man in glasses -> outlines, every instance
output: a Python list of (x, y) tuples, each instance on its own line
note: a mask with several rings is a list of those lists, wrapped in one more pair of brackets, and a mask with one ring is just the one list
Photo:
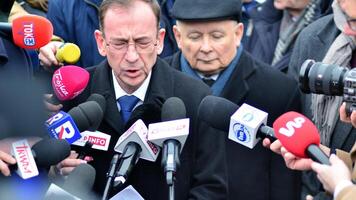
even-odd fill
[[(335, 0), (332, 5), (333, 14), (321, 18), (310, 25), (300, 34), (296, 42), (290, 63), (288, 72), (298, 80), (299, 72), (303, 62), (307, 59), (313, 59), (328, 64), (332, 64), (350, 68), (356, 67), (356, 29), (355, 25), (356, 13), (356, 1), (352, 0)], [(342, 101), (341, 97), (335, 97), (313, 94), (304, 96), (303, 101), (303, 113), (313, 120), (319, 130), (321, 137), (321, 143), (333, 149), (341, 149), (345, 151), (350, 151), (356, 140), (356, 130), (349, 124), (341, 122), (337, 114)], [(314, 200), (319, 199), (331, 199), (325, 192), (321, 193), (319, 189), (323, 188), (316, 178), (315, 174), (309, 173), (303, 173), (303, 186), (304, 196), (308, 194), (314, 196)]]
[[(201, 99), (210, 93), (209, 88), (202, 82), (189, 77), (172, 68), (157, 56), (162, 52), (165, 30), (159, 28), (160, 8), (155, 0), (105, 0), (101, 5), (99, 14), (100, 30), (95, 30), (95, 37), (98, 47), (99, 53), (108, 58), (98, 65), (89, 69), (91, 76), (90, 82), (87, 88), (76, 100), (75, 105), (93, 93), (102, 94), (106, 99), (106, 108), (103, 120), (98, 130), (111, 135), (110, 143), (108, 152), (100, 151), (95, 151), (90, 155), (94, 159), (90, 162), (96, 169), (95, 190), (102, 193), (106, 182), (106, 173), (109, 168), (111, 160), (114, 154), (114, 146), (120, 137), (130, 125), (127, 115), (130, 111), (123, 109), (131, 104), (131, 112), (135, 112), (135, 107), (149, 106), (161, 108), (162, 104), (170, 97), (177, 97), (183, 100), (186, 108), (186, 117), (190, 119), (190, 133), (182, 150), (180, 158), (181, 164), (176, 174), (175, 196), (177, 200), (190, 199), (226, 199), (227, 188), (224, 162), (225, 158), (223, 145), (225, 140), (218, 134), (205, 134), (201, 137), (193, 130), (196, 120), (197, 109)], [(145, 199), (163, 200), (168, 198), (168, 189), (161, 164), (160, 156), (155, 163), (140, 159), (130, 175), (127, 182), (133, 186)], [(66, 174), (82, 161), (72, 156), (61, 163), (58, 167), (62, 174)], [(143, 113), (141, 118), (149, 118), (152, 122), (161, 122), (161, 113)], [(151, 118), (158, 114), (157, 118)], [(118, 191), (114, 191), (111, 196)]]

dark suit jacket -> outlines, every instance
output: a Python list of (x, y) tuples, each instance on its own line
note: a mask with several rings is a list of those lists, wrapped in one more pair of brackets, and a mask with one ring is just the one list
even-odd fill
[[(239, 144), (227, 139), (227, 133), (225, 133), (226, 143), (228, 175), (229, 191), (229, 199), (234, 200), (243, 200), (247, 199), (254, 200), (273, 200), (298, 199), (300, 194), (299, 185), (299, 173), (287, 169), (282, 158), (262, 146), (260, 141), (252, 150)], [(235, 70), (223, 90), (221, 96), (239, 105), (246, 103), (251, 105), (268, 113), (268, 125), (272, 125), (273, 121), (279, 116), (287, 111), (292, 110), (298, 111), (300, 106), (299, 101), (299, 90), (296, 82), (286, 76), (277, 70), (271, 68), (254, 61), (249, 53), (243, 52), (237, 65)], [(180, 65), (179, 61), (180, 53), (176, 53), (170, 60), (172, 66), (180, 70)]]
[[(161, 106), (166, 99), (174, 96), (182, 99), (186, 107), (187, 117), (191, 118), (190, 125), (190, 133), (185, 144), (180, 157), (181, 165), (176, 175), (175, 195), (177, 200), (196, 199), (226, 199), (227, 189), (225, 165), (224, 161), (225, 155), (223, 150), (224, 140), (218, 140), (214, 134), (209, 135), (209, 133), (199, 136), (194, 129), (198, 105), (203, 98), (210, 93), (209, 88), (200, 82), (189, 77), (169, 67), (167, 63), (158, 58), (156, 63), (152, 70), (152, 74), (148, 90), (145, 97), (144, 104), (150, 103)], [(106, 109), (104, 118), (98, 130), (111, 135), (111, 140), (108, 152), (98, 151), (93, 153), (94, 161), (90, 162), (96, 169), (96, 174), (95, 189), (101, 193), (105, 187), (106, 179), (105, 174), (108, 170), (109, 165), (114, 152), (113, 149), (119, 137), (124, 131), (124, 125), (117, 107), (112, 80), (111, 69), (106, 60), (100, 64), (89, 69), (91, 76), (90, 82), (86, 90), (76, 99), (77, 103), (85, 100), (90, 94), (95, 93), (103, 95), (106, 99)], [(146, 199), (159, 200), (168, 199), (168, 187), (166, 186), (165, 177), (160, 165), (161, 157), (159, 156), (156, 162), (151, 162), (140, 159), (128, 179), (128, 184), (132, 184), (137, 191)]]
[[(329, 48), (340, 32), (336, 27), (333, 20), (333, 15), (328, 15), (316, 21), (302, 31), (299, 36), (296, 42), (293, 54), (292, 55), (288, 72), (292, 76), (298, 81), (299, 72), (300, 68), (305, 60), (312, 59), (321, 62), (326, 54)], [(345, 151), (350, 151), (356, 140), (356, 131), (351, 124), (342, 122), (339, 119), (334, 129), (329, 147), (334, 148), (341, 149)], [(325, 193), (317, 193), (322, 191), (322, 186), (316, 178), (314, 173), (303, 173), (303, 189), (305, 194), (318, 195), (313, 200), (325, 199)], [(311, 119), (312, 115), (310, 110), (311, 100), (310, 95), (302, 95), (302, 101), (303, 113)], [(332, 197), (329, 197), (330, 200)]]

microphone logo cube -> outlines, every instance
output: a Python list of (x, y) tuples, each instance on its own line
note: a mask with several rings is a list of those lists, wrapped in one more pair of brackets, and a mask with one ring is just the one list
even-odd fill
[[(183, 118), (185, 119), (181, 119), (168, 121), (149, 124), (148, 133), (148, 140), (155, 144), (159, 146), (162, 146), (165, 140), (170, 139), (175, 139), (179, 141), (182, 147), (183, 147), (189, 134), (189, 126), (190, 122), (189, 118)], [(181, 148), (181, 152), (182, 150), (184, 148)]]
[(68, 141), (71, 144), (81, 138), (81, 135), (73, 120), (70, 115), (62, 111), (61, 111), (49, 119), (48, 119), (45, 124), (48, 131), (51, 137), (58, 139), (64, 139)]
[(260, 139), (256, 139), (257, 132), (259, 128), (262, 124), (266, 124), (268, 115), (266, 112), (260, 110), (248, 105), (249, 104), (243, 104), (231, 117), (229, 131), (229, 139), (241, 144), (252, 149), (256, 145)]
[(17, 171), (18, 174), (21, 178), (26, 179), (36, 176), (39, 174), (30, 146), (27, 141), (28, 140), (22, 140), (12, 143), (12, 148), (11, 150), (13, 155), (17, 161), (18, 170)]
[(81, 134), (82, 137), (78, 140), (71, 144), (79, 146), (85, 146), (85, 143), (88, 141), (92, 143), (93, 144), (92, 148), (95, 149), (106, 151), (108, 150), (110, 141), (111, 140), (111, 136), (107, 134), (97, 131), (93, 132), (89, 131), (83, 131)]
[(138, 144), (142, 147), (142, 151), (140, 155), (140, 158), (150, 161), (154, 162), (157, 158), (159, 154), (160, 150), (160, 148), (154, 144), (149, 141), (148, 140), (148, 130), (146, 126), (142, 120), (137, 120), (126, 132), (121, 135), (116, 144), (114, 150), (117, 152), (122, 153), (126, 145), (130, 142), (134, 142)]

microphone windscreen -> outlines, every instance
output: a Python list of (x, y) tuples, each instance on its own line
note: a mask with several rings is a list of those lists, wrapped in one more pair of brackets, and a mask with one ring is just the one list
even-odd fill
[(99, 126), (103, 117), (104, 113), (98, 103), (94, 101), (87, 101), (71, 109), (68, 113), (73, 119), (78, 128), (80, 132), (87, 130), (96, 130)]
[(77, 62), (78, 62), (79, 59), (81, 54), (80, 48), (75, 44), (71, 43), (65, 43), (61, 46), (60, 46), (56, 53), (56, 57), (59, 62), (65, 62), (69, 64), (73, 64)]
[(161, 116), (162, 121), (168, 121), (186, 118), (186, 111), (184, 102), (179, 98), (177, 97), (169, 97), (164, 103), (162, 107), (162, 111)]
[(315, 125), (306, 117), (299, 113), (291, 111), (286, 113), (282, 115), (278, 118), (276, 120), (273, 124), (273, 128), (276, 136), (280, 141), (285, 148), (296, 156), (304, 158), (308, 158), (306, 151), (308, 147), (312, 144), (319, 145), (320, 143), (320, 137), (317, 129)]
[(44, 17), (35, 15), (26, 15), (14, 19), (12, 23), (12, 32), (14, 43), (18, 46), (25, 49), (38, 49), (43, 46), (50, 42), (53, 35), (53, 27), (50, 21)]
[(86, 101), (93, 101), (97, 102), (102, 110), (103, 111), (105, 112), (106, 108), (106, 100), (103, 96), (99, 94), (94, 93), (90, 95)]
[(148, 104), (142, 104), (138, 106), (133, 110), (129, 119), (125, 125), (125, 129), (123, 130), (128, 130), (137, 120), (141, 119), (145, 124), (148, 127), (149, 124), (154, 123), (161, 121), (161, 107), (159, 106), (160, 105), (147, 103)]
[(60, 162), (69, 156), (70, 152), (70, 147), (69, 143), (65, 140), (51, 139), (44, 139), (40, 141), (33, 145), (32, 149), (35, 154), (36, 159), (36, 163), (38, 167), (48, 167), (52, 165), (54, 165)]
[(81, 197), (91, 191), (92, 188), (95, 180), (96, 172), (94, 168), (91, 165), (87, 164), (81, 164), (74, 168), (74, 169), (67, 177), (63, 185), (63, 189), (64, 189), (68, 192), (76, 196)]
[(80, 67), (72, 65), (68, 65), (60, 68), (55, 71), (52, 78), (52, 86), (54, 91), (56, 95), (59, 100), (64, 101), (73, 99), (77, 96), (85, 89), (88, 84), (89, 80), (89, 72), (86, 70)]
[(239, 106), (232, 102), (226, 99), (221, 97), (211, 96), (206, 96), (201, 102), (198, 108), (198, 119), (205, 121), (207, 123), (214, 128), (217, 129), (227, 132), (229, 132), (229, 128), (230, 120), (231, 117), (239, 107)]

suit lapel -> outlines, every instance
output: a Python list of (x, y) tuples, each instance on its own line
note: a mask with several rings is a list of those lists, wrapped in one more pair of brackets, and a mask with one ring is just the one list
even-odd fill
[(174, 78), (172, 76), (171, 70), (175, 70), (167, 66), (163, 62), (160, 58), (157, 58), (157, 61), (155, 65), (152, 70), (152, 74), (149, 86), (146, 95), (144, 103), (148, 103), (157, 105), (161, 107), (165, 100), (173, 95), (173, 82)]
[(93, 82), (91, 89), (91, 93), (96, 93), (100, 94), (104, 96), (106, 100), (106, 109), (104, 117), (104, 120), (118, 133), (122, 133), (124, 128), (124, 125), (117, 107), (114, 91), (113, 85), (113, 81), (111, 72), (111, 68), (108, 65), (107, 61), (105, 60), (99, 65), (94, 73), (92, 82)]
[(252, 75), (255, 70), (253, 63), (248, 58), (248, 54), (244, 51), (241, 56), (239, 61), (234, 71), (226, 84), (226, 85), (223, 90), (221, 96), (226, 98), (240, 105), (242, 100), (244, 99), (247, 94), (249, 90), (248, 79), (250, 75)]

